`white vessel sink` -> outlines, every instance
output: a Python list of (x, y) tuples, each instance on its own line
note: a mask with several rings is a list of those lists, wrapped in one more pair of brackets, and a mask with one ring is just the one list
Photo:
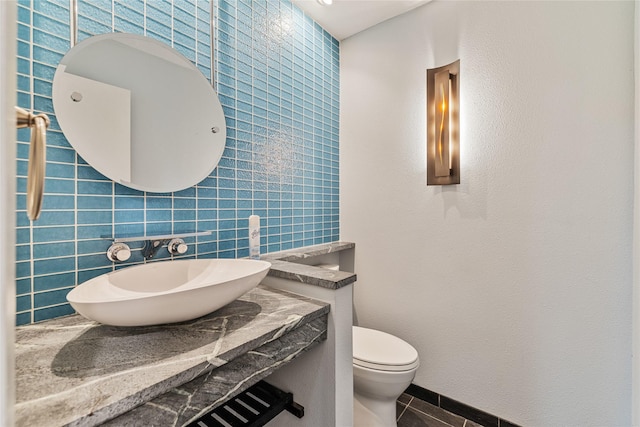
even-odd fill
[(266, 261), (243, 259), (197, 259), (156, 262), (135, 266), (104, 274), (80, 284), (67, 295), (67, 299), (78, 313), (87, 318), (104, 324), (118, 326), (140, 326), (179, 322), (193, 319), (212, 312), (236, 299), (259, 284), (266, 275), (271, 265)]

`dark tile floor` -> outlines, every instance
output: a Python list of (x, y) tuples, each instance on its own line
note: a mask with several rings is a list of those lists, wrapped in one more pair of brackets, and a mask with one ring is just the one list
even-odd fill
[(397, 402), (397, 419), (398, 427), (482, 427), (481, 425), (454, 414), (448, 412), (444, 410), (405, 393), (401, 395)]

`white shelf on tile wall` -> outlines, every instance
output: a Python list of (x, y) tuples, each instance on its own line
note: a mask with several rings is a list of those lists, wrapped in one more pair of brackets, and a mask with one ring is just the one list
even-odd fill
[(196, 237), (199, 236), (211, 235), (213, 233), (210, 231), (204, 231), (200, 232), (181, 233), (158, 235), (131, 236), (111, 237), (113, 236), (103, 236), (104, 239), (111, 240), (115, 243), (123, 242), (142, 241), (151, 241), (164, 240), (176, 238)]

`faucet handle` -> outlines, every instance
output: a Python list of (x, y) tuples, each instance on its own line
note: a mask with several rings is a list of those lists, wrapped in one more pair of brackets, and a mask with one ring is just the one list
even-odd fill
[(131, 255), (131, 251), (128, 245), (122, 242), (118, 242), (111, 245), (107, 251), (107, 257), (110, 261), (115, 262), (123, 262), (129, 259)]
[(173, 255), (178, 255), (186, 253), (188, 249), (188, 245), (185, 243), (183, 239), (175, 238), (169, 242), (169, 243), (167, 247), (169, 252)]

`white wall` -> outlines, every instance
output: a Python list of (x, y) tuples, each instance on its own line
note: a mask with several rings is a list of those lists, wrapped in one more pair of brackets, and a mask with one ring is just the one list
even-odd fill
[(14, 358), (13, 354), (15, 319), (15, 227), (15, 163), (15, 95), (16, 83), (15, 79), (16, 61), (15, 51), (16, 37), (16, 9), (15, 2), (7, 1), (0, 1), (0, 95), (0, 155), (0, 237), (0, 308), (0, 426), (13, 426), (14, 382)]
[(285, 391), (293, 393), (295, 401), (305, 407), (305, 415), (301, 420), (287, 413), (283, 413), (273, 420), (273, 427), (317, 427), (324, 426), (347, 427), (353, 423), (353, 376), (352, 353), (352, 284), (336, 290), (301, 283), (297, 281), (268, 276), (261, 283), (267, 286), (287, 291), (329, 303), (331, 307), (328, 316), (327, 339), (287, 365), (277, 370), (267, 378), (268, 382)]
[[(356, 242), (355, 307), (360, 324), (388, 331), (406, 339), (418, 349), (422, 363), (414, 383), (519, 424), (532, 425), (628, 426), (631, 422), (632, 228), (634, 132), (634, 2), (435, 2), (341, 42), (341, 239)], [(425, 70), (461, 58), (461, 186), (425, 187)]]

